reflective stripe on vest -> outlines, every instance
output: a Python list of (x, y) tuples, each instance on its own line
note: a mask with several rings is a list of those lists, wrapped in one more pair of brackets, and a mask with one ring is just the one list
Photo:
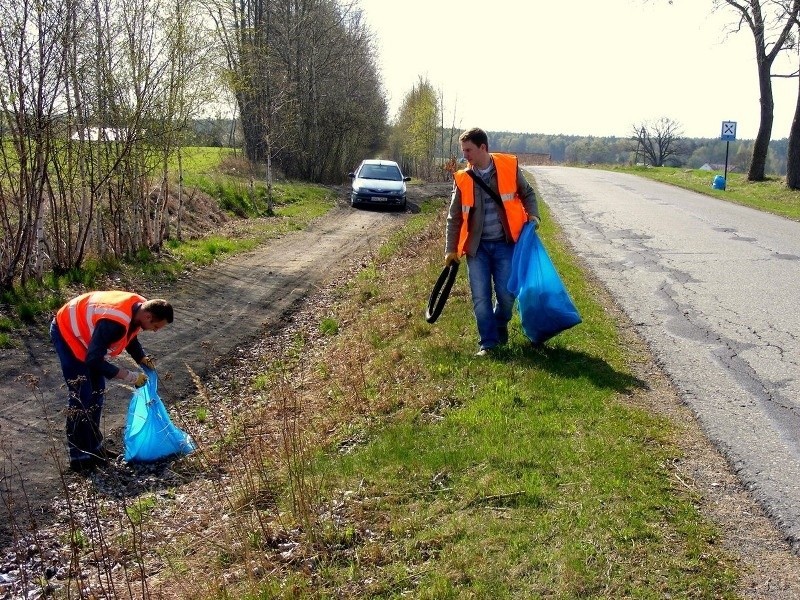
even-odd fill
[(472, 180), (468, 173), (464, 170), (460, 170), (453, 174), (455, 182), (460, 192), (461, 200), (462, 220), (457, 247), (458, 256), (463, 256), (465, 253), (465, 249), (468, 236), (469, 211), (474, 207), (474, 189)]
[(125, 334), (121, 339), (110, 346), (107, 351), (108, 355), (115, 356), (121, 353), (138, 333), (139, 327), (128, 334), (134, 304), (146, 302), (144, 297), (126, 292), (111, 291), (109, 292), (90, 292), (75, 298), (61, 308), (56, 315), (56, 324), (62, 337), (78, 360), (85, 361), (92, 335), (99, 320), (106, 319), (121, 324), (125, 329)]
[[(521, 200), (517, 194), (517, 157), (509, 154), (491, 153), (497, 176), (498, 192), (503, 203), (505, 218), (509, 228), (508, 235), (516, 242), (528, 217)], [(454, 175), (455, 182), (460, 192), (462, 207), (462, 224), (457, 249), (460, 256), (465, 253), (468, 234), (468, 212), (474, 205), (474, 188), (475, 184), (466, 170), (459, 170)], [(465, 212), (464, 206), (468, 207)]]

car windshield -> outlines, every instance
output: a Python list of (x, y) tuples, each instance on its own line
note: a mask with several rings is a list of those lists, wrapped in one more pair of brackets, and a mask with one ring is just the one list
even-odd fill
[(359, 174), (359, 177), (365, 179), (370, 179), (394, 181), (402, 181), (402, 175), (398, 167), (394, 165), (388, 165), (368, 164), (363, 166)]

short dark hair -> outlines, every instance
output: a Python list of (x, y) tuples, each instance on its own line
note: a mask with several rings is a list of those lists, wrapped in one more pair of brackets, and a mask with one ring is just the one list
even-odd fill
[(468, 141), (473, 143), (479, 148), (483, 143), (486, 147), (488, 152), (488, 136), (485, 131), (476, 127), (463, 132), (459, 138), (460, 142)]
[(172, 305), (167, 301), (163, 299), (153, 299), (145, 301), (140, 308), (148, 312), (158, 321), (165, 321), (170, 324), (173, 322), (174, 315)]

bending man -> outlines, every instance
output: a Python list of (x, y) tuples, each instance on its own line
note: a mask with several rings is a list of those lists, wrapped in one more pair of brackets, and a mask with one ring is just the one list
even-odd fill
[(60, 308), (51, 324), (51, 339), (60, 360), (63, 374), (69, 390), (66, 430), (71, 470), (85, 472), (117, 456), (103, 447), (100, 420), (104, 399), (106, 379), (118, 379), (140, 388), (147, 383), (147, 375), (141, 370), (130, 370), (115, 366), (106, 360), (106, 356), (117, 356), (124, 350), (140, 365), (154, 368), (153, 358), (146, 355), (137, 337), (140, 331), (157, 331), (173, 321), (173, 308), (167, 301), (160, 299), (147, 300), (137, 294), (120, 291), (95, 291), (74, 298)]

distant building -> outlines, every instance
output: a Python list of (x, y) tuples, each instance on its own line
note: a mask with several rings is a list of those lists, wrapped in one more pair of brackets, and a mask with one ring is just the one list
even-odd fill
[[(711, 171), (725, 171), (725, 165), (716, 163), (704, 163), (698, 170)], [(727, 169), (729, 172), (737, 170), (733, 166), (729, 164)]]
[(76, 131), (71, 135), (71, 139), (75, 140), (94, 141), (104, 141), (109, 142), (126, 141), (129, 134), (127, 129), (123, 129), (107, 127), (89, 127), (80, 131)]

